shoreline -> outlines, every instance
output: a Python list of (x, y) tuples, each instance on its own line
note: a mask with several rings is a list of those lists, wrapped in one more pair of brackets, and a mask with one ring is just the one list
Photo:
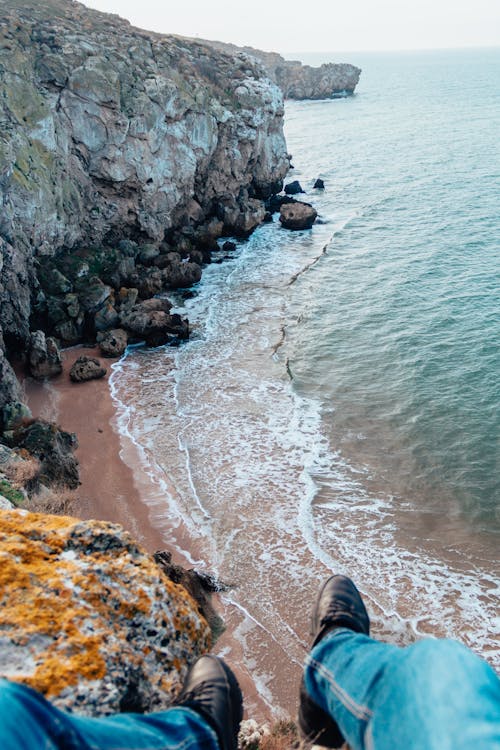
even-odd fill
[[(117, 406), (113, 398), (109, 381), (118, 359), (100, 357), (98, 348), (77, 346), (62, 351), (63, 372), (49, 381), (39, 382), (30, 377), (22, 377), (21, 381), (26, 395), (26, 401), (34, 416), (58, 422), (64, 430), (77, 433), (78, 447), (74, 455), (78, 458), (81, 484), (75, 491), (76, 502), (69, 513), (85, 520), (96, 519), (121, 524), (150, 554), (165, 549), (171, 552), (173, 562), (187, 568), (195, 567), (193, 561), (199, 559), (195, 542), (181, 525), (171, 526), (171, 536), (167, 539), (168, 527), (160, 498), (164, 491), (160, 482), (156, 483), (143, 469), (138, 447), (131, 439), (119, 431)], [(273, 721), (271, 708), (258, 691), (256, 684), (240, 659), (241, 646), (233, 635), (240, 622), (238, 612), (233, 612), (214, 594), (214, 605), (227, 628), (217, 641), (212, 651), (228, 660), (240, 683), (245, 699), (245, 715), (261, 722)], [(73, 362), (81, 355), (98, 357), (108, 371), (103, 378), (82, 383), (71, 383), (68, 373)], [(168, 483), (168, 476), (164, 476), (161, 481)]]

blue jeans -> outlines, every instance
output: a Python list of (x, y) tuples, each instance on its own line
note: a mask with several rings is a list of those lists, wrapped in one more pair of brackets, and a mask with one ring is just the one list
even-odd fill
[(313, 701), (334, 718), (352, 750), (500, 750), (500, 680), (491, 667), (456, 641), (427, 639), (404, 648), (375, 641), (368, 637), (343, 628), (326, 635), (307, 657), (305, 668), (305, 686)]
[(220, 750), (216, 733), (199, 714), (189, 708), (177, 707), (146, 715), (134, 714), (122, 714), (101, 718), (89, 718), (66, 713), (54, 707), (37, 692), (25, 686), (0, 679), (0, 750), (187, 750), (191, 748), (199, 750)]

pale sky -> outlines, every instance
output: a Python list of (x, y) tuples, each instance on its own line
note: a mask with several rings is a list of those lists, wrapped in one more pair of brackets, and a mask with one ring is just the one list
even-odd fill
[(89, 7), (120, 14), (135, 25), (149, 30), (224, 41), (282, 52), (301, 51), (392, 50), (500, 46), (500, 0), (247, 0), (243, 2), (235, 0), (82, 0)]

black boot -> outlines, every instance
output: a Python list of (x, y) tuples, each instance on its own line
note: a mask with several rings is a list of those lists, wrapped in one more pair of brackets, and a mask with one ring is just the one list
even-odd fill
[[(312, 647), (318, 644), (327, 632), (340, 627), (347, 628), (359, 633), (369, 635), (370, 624), (368, 615), (358, 590), (350, 579), (344, 576), (338, 575), (329, 578), (321, 588), (312, 615), (312, 626), (311, 633), (313, 637)], [(312, 701), (307, 692), (303, 678), (301, 682), (298, 721), (300, 731), (304, 739), (328, 748), (340, 748), (345, 741), (337, 724), (331, 717)]]
[(212, 727), (218, 735), (220, 750), (237, 750), (239, 729), (243, 714), (243, 704), (241, 691), (235, 676), (223, 660), (211, 655), (204, 655), (197, 660), (188, 672), (184, 685), (175, 705), (188, 707), (200, 714)]

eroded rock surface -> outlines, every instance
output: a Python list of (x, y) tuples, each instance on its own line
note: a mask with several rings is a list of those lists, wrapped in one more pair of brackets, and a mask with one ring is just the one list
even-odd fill
[(71, 380), (76, 383), (84, 382), (101, 378), (105, 376), (107, 369), (101, 365), (100, 361), (97, 358), (84, 356), (79, 356), (70, 369), (69, 375)]
[(279, 220), (284, 228), (292, 230), (297, 230), (310, 229), (317, 217), (317, 212), (311, 205), (296, 200), (294, 203), (284, 204), (280, 208), (280, 215)]
[(351, 64), (345, 63), (328, 63), (315, 67), (303, 64), (299, 61), (289, 61), (276, 52), (266, 52), (249, 46), (239, 47), (233, 44), (214, 41), (207, 42), (217, 49), (247, 55), (257, 60), (264, 66), (270, 77), (281, 89), (285, 98), (298, 100), (312, 99), (340, 98), (353, 94), (360, 77), (361, 69)]
[[(145, 32), (116, 16), (99, 13), (70, 0), (2, 0), (0, 27), (0, 327), (5, 343), (0, 339), (1, 404), (20, 399), (5, 353), (27, 348), (31, 324), (67, 344), (95, 337), (96, 332), (118, 327), (120, 312), (117, 293), (121, 286), (137, 289), (143, 299), (169, 287), (187, 287), (201, 278), (199, 261), (208, 262), (210, 247), (199, 249), (197, 244), (208, 226), (223, 232), (248, 233), (264, 218), (260, 200), (280, 190), (289, 164), (283, 132), (283, 103), (281, 93), (256, 60), (222, 52), (197, 41)], [(155, 268), (160, 252), (163, 262), (172, 250), (180, 255)], [(116, 263), (108, 262), (117, 247)]]
[(57, 707), (89, 715), (104, 715), (124, 711), (151, 711), (167, 708), (180, 688), (189, 664), (209, 647), (208, 625), (185, 589), (169, 580), (154, 562), (120, 526), (96, 521), (84, 522), (74, 518), (41, 515), (19, 510), (1, 510), (0, 515), (0, 675), (31, 686), (48, 696)]

